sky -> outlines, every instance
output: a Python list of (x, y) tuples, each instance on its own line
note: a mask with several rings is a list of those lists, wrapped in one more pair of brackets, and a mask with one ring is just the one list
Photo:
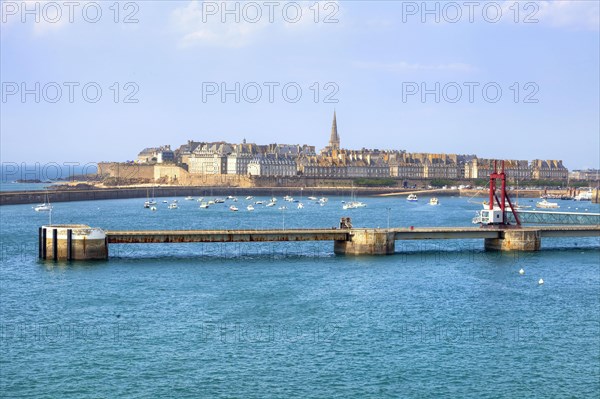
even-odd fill
[(62, 2), (1, 0), (1, 121), (0, 155), (3, 162), (89, 162), (133, 160), (143, 148), (169, 144), (174, 149), (188, 140), (269, 143), (308, 144), (320, 149), (327, 145), (335, 109), (342, 148), (369, 148), (439, 153), (475, 154), (488, 159), (562, 159), (569, 169), (600, 167), (599, 2), (595, 1), (456, 1), (298, 1), (294, 2), (132, 1)]

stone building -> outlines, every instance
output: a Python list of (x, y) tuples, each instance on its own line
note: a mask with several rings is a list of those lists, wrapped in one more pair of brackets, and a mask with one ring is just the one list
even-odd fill
[[(497, 160), (480, 158), (476, 158), (464, 164), (464, 177), (470, 179), (487, 179), (494, 169), (494, 161), (497, 161), (497, 166), (500, 171), (502, 160)], [(527, 160), (504, 160), (505, 173), (510, 180), (520, 180), (522, 181), (531, 179), (531, 169)]]
[(294, 159), (286, 157), (281, 158), (269, 156), (267, 157), (257, 157), (250, 161), (247, 167), (248, 175), (252, 176), (269, 177), (288, 177), (297, 175), (297, 164)]
[(600, 181), (599, 180), (600, 172), (600, 170), (596, 169), (589, 169), (585, 170), (574, 170), (569, 173), (569, 179), (574, 180)]
[(531, 163), (531, 178), (535, 180), (568, 180), (568, 172), (567, 168), (562, 165), (562, 160), (533, 160)]
[(146, 163), (150, 164), (157, 163), (175, 163), (175, 153), (171, 150), (170, 145), (165, 145), (160, 147), (156, 147), (146, 148), (139, 153), (136, 160), (137, 163)]
[(203, 143), (196, 148), (188, 159), (188, 169), (191, 174), (211, 175), (214, 174), (226, 174), (227, 170), (227, 154), (232, 152), (232, 147), (229, 143), (221, 142), (217, 142), (215, 143)]

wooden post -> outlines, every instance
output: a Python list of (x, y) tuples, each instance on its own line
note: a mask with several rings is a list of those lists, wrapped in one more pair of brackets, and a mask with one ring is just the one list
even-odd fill
[(67, 229), (67, 260), (70, 261), (72, 260), (72, 229)]
[(52, 235), (53, 243), (52, 241), (53, 255), (53, 260), (56, 261), (58, 260), (58, 231), (55, 227), (52, 231)]
[(47, 255), (47, 230), (46, 228), (42, 228), (42, 259), (46, 259)]
[(42, 227), (39, 227), (38, 232), (38, 256), (41, 260), (43, 257), (43, 244), (44, 244), (42, 240)]

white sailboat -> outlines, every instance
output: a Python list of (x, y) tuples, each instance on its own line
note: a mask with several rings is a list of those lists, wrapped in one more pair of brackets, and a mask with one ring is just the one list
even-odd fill
[(34, 207), (32, 208), (37, 212), (49, 212), (52, 210), (52, 206), (50, 203), (49, 197), (47, 192), (46, 191), (45, 198), (45, 202)]
[(362, 202), (357, 200), (354, 191), (353, 187), (352, 186), (351, 197), (351, 201), (344, 203), (343, 207), (341, 207), (345, 210), (350, 209), (356, 209), (366, 207), (366, 204)]
[(157, 203), (154, 198), (154, 186), (153, 188), (153, 195), (152, 199), (149, 199), (148, 194), (148, 188), (147, 191), (147, 199), (144, 204), (144, 208), (149, 208), (152, 206), (156, 205)]

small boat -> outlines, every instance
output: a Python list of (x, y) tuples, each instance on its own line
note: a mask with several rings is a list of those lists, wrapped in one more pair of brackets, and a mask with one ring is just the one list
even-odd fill
[(310, 200), (313, 201), (318, 201), (318, 198), (313, 196), (311, 196), (307, 198)]
[(236, 197), (229, 195), (227, 198), (227, 199), (232, 200)]
[(223, 203), (226, 201), (223, 199), (218, 198), (214, 200), (215, 205), (216, 204), (219, 203)]
[(37, 212), (48, 212), (52, 211), (52, 206), (50, 203), (49, 197), (47, 192), (46, 191), (45, 198), (45, 202), (34, 207), (32, 208)]
[(298, 203), (297, 208), (299, 209), (303, 209), (304, 207), (303, 203)]
[(270, 202), (265, 206), (269, 207), (272, 207), (276, 205), (276, 203), (272, 201)]
[(593, 193), (591, 189), (589, 191), (582, 193), (577, 194), (574, 198), (573, 196), (573, 200), (578, 201), (591, 201), (592, 199)]
[(294, 201), (293, 197), (292, 197), (288, 195), (287, 195), (283, 198), (285, 201), (292, 202)]
[(255, 209), (253, 205), (248, 205), (247, 207), (247, 211), (254, 211)]
[(414, 202), (418, 201), (418, 199), (417, 195), (413, 194), (411, 194), (407, 197), (407, 201)]
[(42, 212), (51, 211), (52, 209), (52, 207), (50, 203), (42, 203), (44, 204), (37, 205), (37, 206), (33, 208), (36, 212)]
[(359, 201), (350, 201), (352, 202), (348, 202), (343, 205), (343, 209), (353, 209), (362, 208), (368, 206), (364, 203)]
[(286, 206), (282, 206), (277, 209), (281, 210), (285, 210), (288, 208)]
[(261, 205), (265, 202), (261, 200), (257, 201), (254, 203), (257, 205)]
[(186, 198), (185, 196), (185, 200), (189, 201), (193, 201), (195, 199), (191, 196), (187, 196)]
[(544, 198), (541, 202), (537, 202), (536, 205), (537, 208), (552, 209), (556, 209), (561, 207), (556, 203), (550, 202), (545, 199)]
[(215, 203), (215, 201), (213, 200), (209, 200), (208, 203), (208, 205), (214, 205)]
[(249, 200), (251, 200), (255, 197), (251, 196), (248, 196), (244, 199)]
[(173, 203), (178, 203), (178, 201), (179, 200), (175, 199), (174, 198)]
[(199, 199), (198, 197), (197, 202), (203, 203), (201, 202), (204, 202), (204, 198), (202, 197), (200, 198)]
[(199, 207), (199, 208), (204, 209), (210, 208), (209, 207), (209, 203), (205, 202), (202, 202)]
[(434, 205), (439, 205), (439, 201), (438, 198), (434, 197), (432, 197), (431, 199), (430, 197), (429, 205), (436, 206)]
[(272, 197), (270, 201), (273, 202), (277, 202), (277, 198), (273, 197)]
[(177, 203), (173, 202), (174, 203), (169, 204), (168, 209), (178, 209), (178, 207)]
[[(157, 202), (153, 199), (155, 198), (150, 199), (148, 189), (147, 192), (147, 199), (144, 204), (144, 208), (151, 208), (151, 206), (153, 206), (157, 204)], [(154, 187), (153, 189), (153, 198), (154, 196)]]
[(157, 207), (155, 206), (153, 206), (149, 209), (152, 211), (157, 211)]
[(166, 204), (167, 203), (169, 202), (166, 200), (161, 201)]
[(319, 199), (319, 202), (323, 203), (327, 203), (328, 202), (328, 198), (324, 197), (323, 197)]
[(239, 211), (237, 210), (239, 209), (235, 206), (233, 205), (229, 207), (229, 210), (235, 212)]

